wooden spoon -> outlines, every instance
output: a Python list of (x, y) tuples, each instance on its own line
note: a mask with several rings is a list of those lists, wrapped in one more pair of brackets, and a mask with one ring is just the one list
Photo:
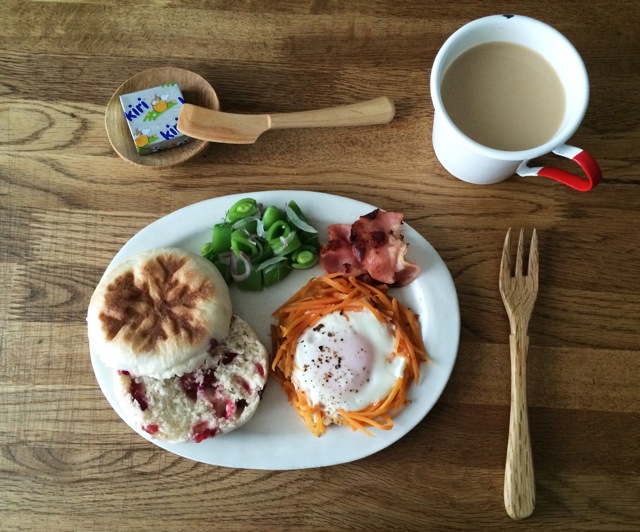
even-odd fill
[(179, 131), (190, 137), (214, 142), (236, 144), (253, 144), (261, 134), (272, 129), (357, 126), (389, 123), (395, 115), (395, 105), (385, 96), (373, 100), (342, 106), (317, 110), (290, 113), (253, 115), (226, 113), (189, 104), (184, 104), (180, 112), (177, 127)]

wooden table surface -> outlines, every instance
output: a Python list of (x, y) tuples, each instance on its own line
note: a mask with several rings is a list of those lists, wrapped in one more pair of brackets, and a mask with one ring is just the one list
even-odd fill
[[(435, 2), (422, 1), (206, 2), (140, 0), (136, 6), (85, 1), (41, 2), (8, 0), (0, 4), (0, 240), (0, 528), (4, 530), (227, 529), (418, 529), (508, 527), (513, 524), (503, 507), (503, 480), (509, 412), (509, 326), (497, 286), (500, 253), (507, 228), (537, 228), (540, 241), (540, 291), (530, 327), (529, 402), (537, 494), (536, 512), (517, 526), (541, 529), (640, 529), (640, 113), (640, 4), (634, 0), (609, 1)], [(458, 358), (448, 386), (432, 411), (404, 438), (379, 453), (351, 463), (316, 469), (277, 471), (235, 469), (201, 464), (172, 455), (135, 434), (116, 414), (99, 390), (90, 360), (85, 321), (88, 300), (106, 266), (127, 240), (149, 223), (180, 208), (208, 198), (273, 189), (311, 190), (341, 195), (405, 213), (406, 220), (435, 247), (454, 276), (462, 321)], [(591, 82), (591, 101), (583, 123), (571, 141), (597, 157), (605, 175), (601, 185), (585, 195), (546, 179), (517, 177), (493, 186), (472, 186), (449, 176), (437, 162), (430, 141), (433, 112), (427, 85), (435, 54), (448, 35), (470, 20), (504, 10), (542, 19), (567, 35), (584, 58)], [(254, 146), (210, 145), (202, 156), (181, 167), (159, 171), (128, 164), (112, 150), (104, 128), (105, 106), (122, 81), (147, 68), (168, 65), (195, 71), (214, 85), (224, 110), (245, 113), (289, 112), (350, 103), (385, 95), (396, 101), (397, 114), (392, 124), (355, 129), (291, 130), (266, 133)]]

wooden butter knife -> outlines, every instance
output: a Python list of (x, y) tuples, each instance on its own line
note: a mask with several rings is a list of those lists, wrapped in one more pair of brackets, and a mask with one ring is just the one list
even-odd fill
[(182, 133), (193, 138), (215, 142), (237, 144), (253, 144), (261, 134), (269, 130), (277, 129), (329, 127), (360, 126), (389, 123), (395, 115), (394, 103), (385, 96), (371, 100), (337, 107), (307, 111), (287, 113), (248, 115), (221, 112), (185, 103), (180, 111), (177, 128)]

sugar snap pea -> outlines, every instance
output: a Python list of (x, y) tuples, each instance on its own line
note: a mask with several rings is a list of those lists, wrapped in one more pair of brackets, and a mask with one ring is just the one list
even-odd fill
[(213, 226), (211, 240), (202, 246), (201, 254), (216, 266), (221, 272), (227, 283), (235, 282), (240, 289), (256, 291), (275, 284), (290, 274), (292, 270), (309, 269), (318, 263), (320, 245), (317, 231), (309, 222), (300, 208), (294, 201), (290, 201), (281, 208), (274, 205), (264, 206), (252, 198), (243, 198), (232, 205), (222, 221)]

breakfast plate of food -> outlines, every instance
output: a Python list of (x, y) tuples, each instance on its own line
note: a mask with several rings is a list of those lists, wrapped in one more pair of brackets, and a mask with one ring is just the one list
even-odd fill
[[(91, 360), (100, 389), (116, 412), (135, 432), (167, 451), (199, 462), (228, 467), (277, 470), (330, 466), (363, 458), (384, 449), (410, 432), (432, 409), (447, 384), (456, 359), (460, 330), (459, 306), (452, 276), (434, 248), (397, 213), (384, 213), (372, 205), (341, 196), (305, 191), (277, 190), (213, 198), (182, 208), (150, 224), (130, 239), (114, 257), (93, 295), (88, 315)], [(365, 246), (379, 241), (387, 225), (392, 223), (400, 251), (390, 252), (398, 264), (392, 275), (380, 267), (380, 255)], [(254, 285), (247, 255), (254, 252), (267, 257), (255, 269), (261, 283)], [(223, 224), (217, 222), (257, 205), (259, 214)], [(226, 239), (223, 230), (233, 226), (230, 252), (213, 249)], [(279, 219), (267, 224), (265, 206), (272, 206), (291, 226)], [(327, 270), (339, 263), (344, 271)], [(265, 237), (246, 240), (249, 234)]]

